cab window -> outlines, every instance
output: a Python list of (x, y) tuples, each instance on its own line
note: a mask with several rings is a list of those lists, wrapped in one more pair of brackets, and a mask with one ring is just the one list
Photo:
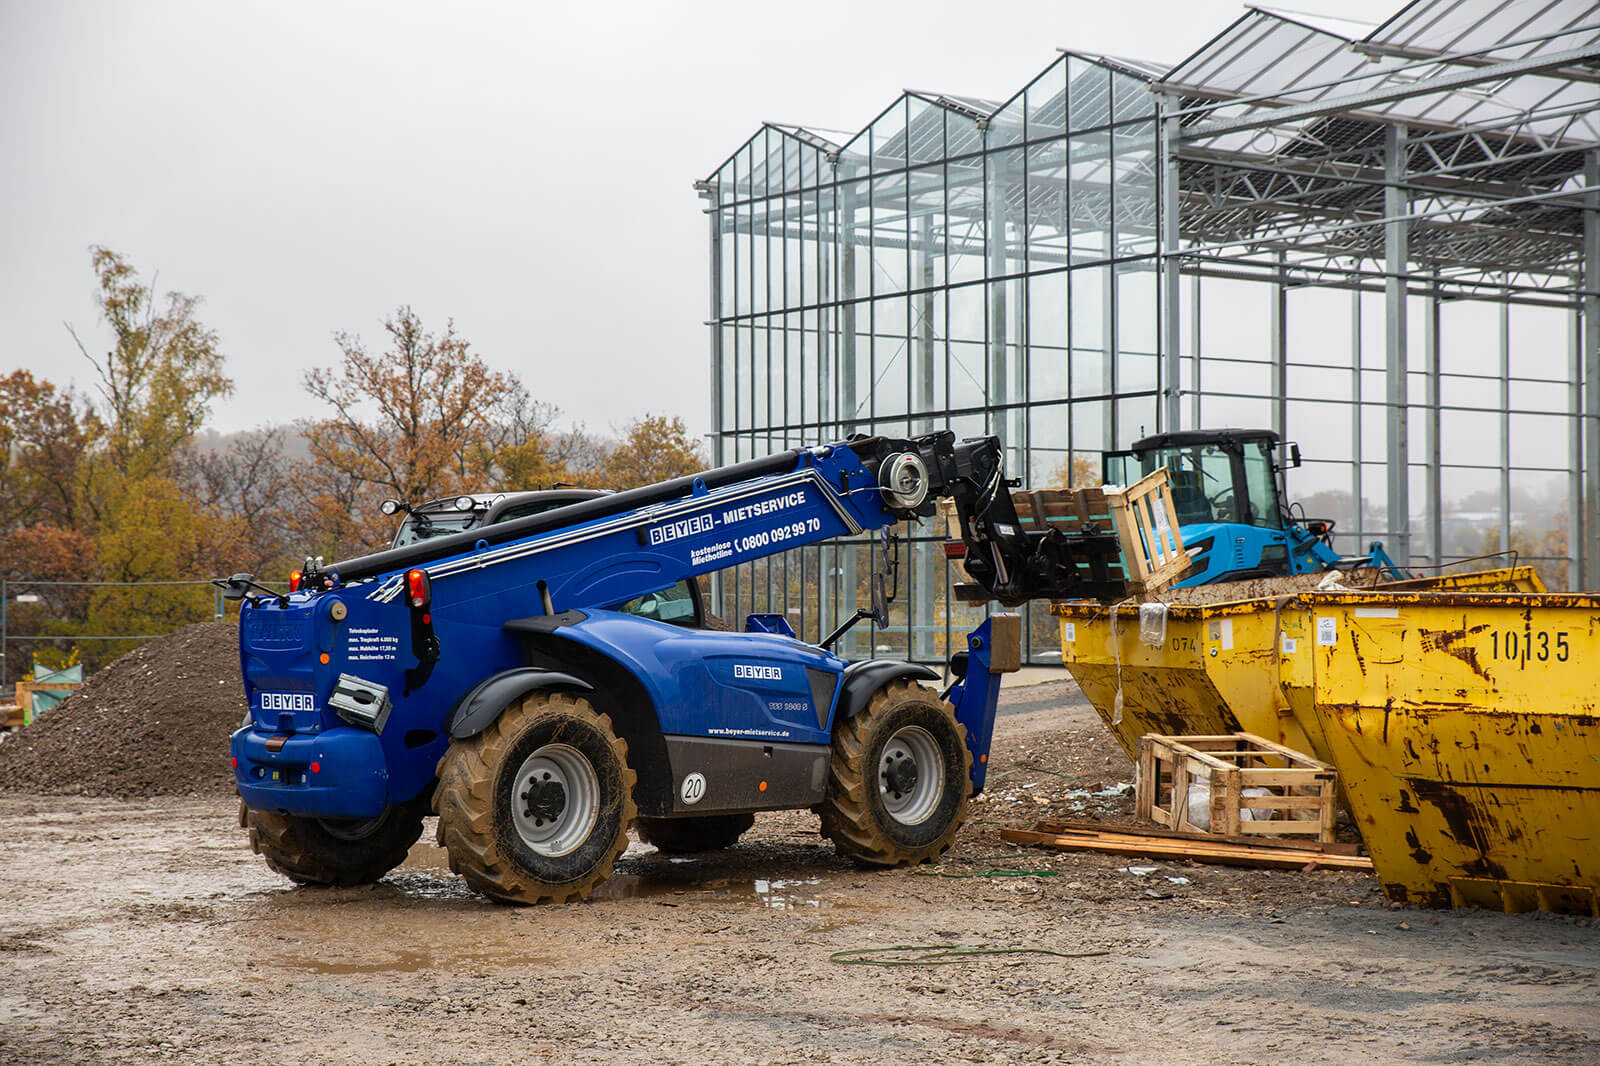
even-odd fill
[(629, 600), (612, 608), (618, 612), (688, 627), (695, 627), (699, 625), (696, 608), (696, 600), (687, 580), (665, 589)]
[(1247, 512), (1240, 515), (1240, 521), (1252, 525), (1273, 528), (1281, 528), (1282, 518), (1279, 511), (1276, 484), (1271, 457), (1265, 445), (1258, 444), (1245, 445), (1243, 456), (1243, 462)]

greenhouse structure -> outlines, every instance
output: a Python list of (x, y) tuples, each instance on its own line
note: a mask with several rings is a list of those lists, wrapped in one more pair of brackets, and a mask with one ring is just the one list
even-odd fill
[[(996, 433), (1007, 443), (1009, 471), (1033, 489), (1096, 482), (1102, 454), (1153, 432), (1184, 428), (1271, 428), (1300, 445), (1305, 465), (1289, 473), (1289, 497), (1311, 515), (1335, 519), (1338, 548), (1352, 552), (1373, 539), (1417, 569), (1508, 551), (1539, 565), (1551, 587), (1600, 587), (1600, 12), (1590, 0), (1416, 0), (1376, 27), (1252, 8), (1175, 67), (1065, 50), (1006, 101), (909, 90), (856, 133), (769, 122), (697, 185), (709, 221), (712, 457), (719, 464), (853, 434)], [(784, 612), (801, 635), (814, 640), (854, 610), (880, 546), (865, 540), (804, 549), (719, 574), (712, 591), (719, 613)], [(891, 626), (852, 633), (843, 651), (939, 661), (985, 607), (956, 602), (939, 525), (903, 528)], [(1059, 662), (1057, 636), (1045, 604), (1028, 604), (1026, 662)]]

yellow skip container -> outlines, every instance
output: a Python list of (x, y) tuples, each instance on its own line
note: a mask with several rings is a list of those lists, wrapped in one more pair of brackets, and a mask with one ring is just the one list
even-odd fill
[[(1063, 662), (1130, 759), (1135, 758), (1139, 737), (1147, 733), (1178, 736), (1249, 732), (1332, 762), (1310, 703), (1309, 656), (1299, 654), (1310, 634), (1304, 605), (1296, 598), (1315, 587), (1328, 575), (1312, 574), (1172, 590), (1162, 595), (1165, 603), (1108, 606), (1088, 600), (1052, 604), (1060, 625)], [(1517, 567), (1382, 584), (1352, 594), (1362, 596), (1420, 590), (1544, 591), (1532, 567)]]
[(1545, 909), (1600, 915), (1600, 663), (1600, 598), (1589, 594), (1442, 593), (1305, 594), (1302, 598), (1312, 626), (1311, 706), (1330, 761), (1335, 764), (1386, 894), (1393, 899), (1441, 906), (1468, 903), (1508, 910)]

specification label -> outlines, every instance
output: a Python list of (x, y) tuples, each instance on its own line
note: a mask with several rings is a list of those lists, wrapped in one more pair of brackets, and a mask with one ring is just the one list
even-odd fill
[(387, 634), (376, 628), (353, 627), (349, 630), (347, 652), (347, 659), (352, 662), (390, 662), (398, 660), (399, 640), (397, 636)]

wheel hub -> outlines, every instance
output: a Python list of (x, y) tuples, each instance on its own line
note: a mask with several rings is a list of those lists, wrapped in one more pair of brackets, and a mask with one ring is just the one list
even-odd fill
[(533, 819), (536, 827), (541, 826), (544, 822), (558, 819), (566, 807), (566, 792), (564, 786), (558, 781), (551, 779), (547, 771), (541, 780), (532, 781), (529, 789), (521, 793), (520, 797), (524, 802), (524, 817)]
[(942, 751), (931, 733), (921, 726), (907, 725), (896, 731), (886, 742), (879, 759), (878, 774), (879, 796), (885, 810), (891, 818), (905, 825), (915, 825), (925, 821), (935, 813), (941, 803), (945, 789), (945, 769)]
[(908, 756), (893, 759), (884, 774), (885, 784), (890, 791), (897, 796), (903, 795), (912, 791), (917, 783), (918, 777), (917, 767), (913, 758)]
[(601, 790), (597, 771), (582, 751), (568, 744), (550, 743), (538, 748), (525, 759), (513, 778), (510, 795), (506, 797), (516, 832), (524, 845), (540, 856), (554, 858), (574, 852), (587, 841), (599, 819)]

